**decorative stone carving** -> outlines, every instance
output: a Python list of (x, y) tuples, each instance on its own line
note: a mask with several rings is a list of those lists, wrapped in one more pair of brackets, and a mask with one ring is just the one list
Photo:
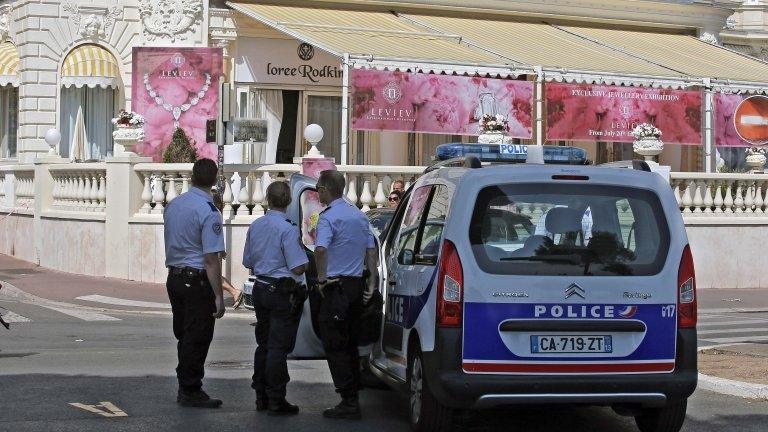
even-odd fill
[(725, 29), (729, 30), (733, 30), (735, 28), (737, 24), (737, 20), (735, 16), (731, 16), (726, 19)]
[(105, 38), (106, 34), (120, 16), (121, 12), (116, 5), (113, 8), (85, 6), (77, 6), (67, 2), (63, 4), (63, 9), (70, 13), (70, 18), (74, 24), (78, 27), (78, 33), (81, 37), (94, 39), (99, 38)]
[(653, 161), (653, 157), (662, 153), (664, 146), (663, 142), (659, 139), (654, 137), (641, 137), (643, 138), (636, 139), (633, 144), (633, 148), (634, 152), (644, 157), (646, 161)]
[(209, 38), (212, 44), (223, 49), (223, 58), (229, 58), (229, 46), (231, 42), (237, 39), (237, 32), (234, 18), (234, 14), (232, 10), (225, 9), (211, 8), (209, 11), (210, 20), (209, 25)]
[(507, 144), (511, 143), (511, 139), (505, 132), (501, 131), (486, 131), (478, 137), (478, 144)]
[(699, 37), (700, 40), (708, 43), (714, 45), (719, 45), (719, 41), (715, 35), (711, 33), (705, 32)]
[(0, 8), (0, 42), (4, 42), (8, 39), (10, 32), (10, 19), (11, 5), (2, 5)]
[(167, 39), (172, 42), (188, 39), (195, 31), (195, 27), (202, 21), (203, 2), (199, 0), (141, 0), (139, 3), (140, 19), (142, 23), (144, 35), (147, 40), (152, 41), (159, 39)]

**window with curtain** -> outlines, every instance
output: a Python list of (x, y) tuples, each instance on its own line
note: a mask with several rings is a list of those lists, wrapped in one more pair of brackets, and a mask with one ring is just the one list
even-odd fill
[(335, 158), (337, 163), (342, 162), (340, 157), (341, 137), (341, 112), (342, 98), (337, 96), (324, 96), (308, 95), (307, 100), (307, 115), (306, 124), (318, 124), (323, 128), (324, 136), (318, 147), (319, 151), (325, 156)]
[(86, 86), (80, 88), (72, 87), (61, 89), (61, 115), (60, 128), (62, 137), (61, 142), (60, 154), (65, 157), (69, 155), (71, 150), (73, 137), (75, 132), (78, 109), (82, 108), (83, 120), (88, 144), (85, 150), (85, 158), (100, 160), (113, 153), (113, 140), (112, 136), (113, 128), (111, 120), (115, 115), (115, 102), (116, 90), (112, 88), (90, 88)]
[(18, 109), (18, 88), (10, 86), (4, 86), (0, 88), (0, 157), (5, 158), (12, 158), (16, 156), (17, 152)]
[(276, 162), (277, 149), (282, 127), (284, 111), (283, 94), (283, 90), (261, 89), (251, 89), (249, 113), (253, 118), (266, 119), (268, 124), (267, 141), (266, 145), (261, 153), (260, 160), (254, 160), (253, 163), (264, 163), (271, 164)]

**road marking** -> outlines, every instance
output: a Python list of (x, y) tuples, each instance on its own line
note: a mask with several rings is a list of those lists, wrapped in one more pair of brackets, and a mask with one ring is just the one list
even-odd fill
[(6, 314), (2, 315), (3, 320), (8, 323), (23, 323), (30, 322), (32, 321), (28, 318), (14, 313), (15, 312), (8, 311)]
[(760, 333), (764, 334), (768, 333), (768, 328), (750, 328), (742, 327), (744, 328), (728, 329), (721, 329), (705, 330), (701, 330), (697, 332), (699, 335), (718, 334), (724, 334), (747, 333)]
[(98, 404), (94, 405), (90, 405), (79, 403), (69, 403), (71, 406), (106, 417), (126, 417), (129, 415), (123, 411), (116, 406), (112, 403), (107, 401), (103, 401)]
[(701, 338), (704, 340), (715, 343), (720, 344), (734, 343), (755, 342), (761, 342), (768, 341), (768, 336), (756, 336), (752, 337), (742, 337), (720, 338)]
[(171, 305), (166, 303), (152, 302), (138, 301), (111, 297), (99, 295), (88, 295), (84, 296), (76, 297), (77, 300), (82, 300), (99, 303), (114, 305), (149, 308), (171, 309)]
[(121, 319), (106, 315), (86, 310), (78, 309), (68, 308), (46, 304), (38, 304), (38, 306), (56, 311), (66, 315), (86, 321), (121, 321)]
[(704, 327), (725, 326), (735, 325), (754, 324), (763, 324), (768, 325), (768, 320), (743, 320), (739, 321), (731, 321), (711, 322), (699, 323), (697, 327)]

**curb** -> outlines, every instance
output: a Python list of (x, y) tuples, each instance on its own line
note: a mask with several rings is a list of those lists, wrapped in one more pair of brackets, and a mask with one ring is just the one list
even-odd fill
[[(768, 401), (768, 385), (750, 383), (711, 376), (698, 372), (698, 388), (722, 394), (751, 399), (763, 400)], [(717, 346), (707, 346), (697, 348), (697, 353), (719, 347)], [(728, 344), (731, 345), (741, 345), (739, 344)]]
[[(114, 309), (99, 307), (95, 307), (56, 301), (51, 300), (30, 294), (4, 281), (0, 281), (2, 288), (0, 291), (0, 298), (5, 298), (18, 301), (22, 303), (31, 304), (46, 305), (70, 309), (91, 311), (101, 313), (144, 315), (167, 316), (172, 316), (172, 311)], [(242, 313), (231, 311), (226, 311), (224, 318), (230, 318), (242, 320), (252, 320), (255, 318), (252, 312)]]

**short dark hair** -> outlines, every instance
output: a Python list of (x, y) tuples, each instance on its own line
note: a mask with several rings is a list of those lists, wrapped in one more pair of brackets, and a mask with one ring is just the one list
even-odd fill
[(266, 191), (266, 199), (269, 206), (275, 208), (286, 208), (292, 201), (290, 186), (285, 181), (275, 181), (269, 185)]
[(205, 158), (198, 160), (194, 163), (192, 171), (192, 176), (191, 180), (193, 185), (199, 187), (209, 188), (215, 185), (217, 181), (218, 168), (215, 162), (210, 159)]
[(342, 197), (344, 189), (346, 183), (343, 174), (336, 170), (323, 170), (320, 174), (317, 185), (326, 188), (333, 197)]

